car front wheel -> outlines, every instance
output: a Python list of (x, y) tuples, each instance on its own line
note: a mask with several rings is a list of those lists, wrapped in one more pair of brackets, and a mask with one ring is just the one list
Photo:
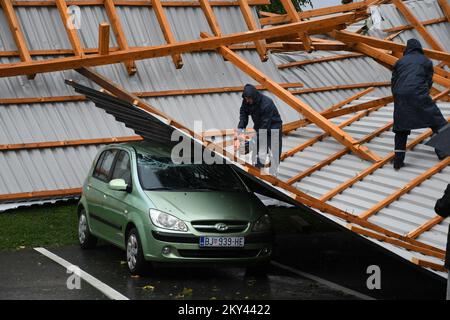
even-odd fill
[(81, 210), (79, 217), (78, 226), (78, 237), (80, 245), (82, 249), (91, 249), (95, 247), (98, 239), (90, 233), (88, 222), (85, 210)]
[(144, 258), (141, 244), (137, 229), (133, 228), (128, 234), (127, 240), (126, 251), (127, 264), (131, 274), (136, 275), (143, 275), (147, 264)]

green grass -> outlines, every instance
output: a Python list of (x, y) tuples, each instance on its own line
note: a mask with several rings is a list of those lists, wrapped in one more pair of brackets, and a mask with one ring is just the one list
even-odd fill
[(54, 247), (77, 244), (77, 222), (76, 205), (73, 203), (64, 203), (62, 204), (57, 204), (33, 207), (8, 211), (0, 213), (0, 250), (15, 250), (39, 246)]

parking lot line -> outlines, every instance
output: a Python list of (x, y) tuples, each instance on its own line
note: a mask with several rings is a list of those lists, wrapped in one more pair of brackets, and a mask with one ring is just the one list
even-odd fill
[(371, 297), (351, 289), (342, 286), (324, 279), (305, 272), (299, 270), (282, 264), (275, 261), (270, 262), (275, 266), (281, 268), (301, 276), (312, 280), (327, 286), (338, 291), (340, 291), (346, 294), (351, 295), (363, 300), (376, 300)]
[[(80, 278), (82, 279), (101, 292), (110, 299), (115, 300), (129, 300), (128, 298), (91, 275), (80, 269)], [(33, 249), (50, 259), (59, 264), (67, 269), (74, 267), (74, 265), (44, 248), (38, 247)]]

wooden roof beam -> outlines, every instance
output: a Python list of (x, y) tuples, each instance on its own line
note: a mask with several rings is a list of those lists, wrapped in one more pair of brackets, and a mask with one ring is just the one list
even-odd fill
[[(365, 44), (375, 48), (387, 50), (392, 51), (398, 51), (403, 52), (406, 48), (405, 44), (398, 43), (391, 41), (380, 39), (374, 37), (366, 36), (342, 30), (336, 30), (331, 33), (332, 37), (349, 45), (360, 44)], [(433, 50), (424, 48), (423, 50), (425, 55), (432, 59), (440, 61), (444, 61), (450, 64), (450, 53), (443, 51)]]
[(443, 12), (445, 17), (446, 17), (447, 22), (449, 22), (450, 24), (450, 5), (448, 1), (446, 0), (438, 0), (440, 6)]
[(355, 14), (349, 13), (333, 17), (319, 19), (312, 21), (307, 21), (263, 29), (255, 31), (250, 31), (198, 40), (180, 42), (158, 46), (145, 47), (137, 49), (130, 49), (126, 51), (121, 50), (116, 52), (111, 52), (106, 56), (96, 54), (88, 55), (84, 57), (68, 57), (37, 61), (16, 63), (4, 65), (0, 65), (0, 77), (57, 71), (71, 69), (78, 69), (83, 67), (96, 66), (117, 63), (129, 60), (139, 60), (160, 57), (170, 55), (176, 53), (195, 52), (207, 50), (216, 49), (222, 46), (269, 38), (275, 35), (279, 35), (297, 33), (301, 31), (307, 31), (310, 35), (328, 28), (330, 32), (336, 25), (340, 25), (347, 22), (353, 21)]
[(330, 62), (347, 59), (359, 57), (364, 57), (364, 55), (360, 53), (348, 53), (350, 54), (345, 54), (328, 56), (314, 59), (296, 61), (282, 64), (280, 64), (277, 66), (279, 69), (283, 69), (293, 67), (301, 67), (307, 65), (318, 63), (326, 62)]
[[(414, 26), (412, 25), (403, 25), (394, 27), (391, 28), (383, 29), (383, 31), (388, 33), (395, 32), (403, 31), (408, 30), (414, 29)], [(444, 17), (442, 18), (437, 18), (424, 21), (421, 22), (423, 26), (426, 26), (440, 23), (445, 22), (448, 20)]]
[[(21, 61), (26, 62), (31, 62), (32, 60), (27, 44), (18, 19), (15, 13), (11, 0), (1, 0), (0, 3), (7, 20), (8, 24), (18, 51)], [(29, 74), (27, 79), (34, 79), (36, 74)]]
[(442, 264), (437, 264), (437, 263), (422, 259), (416, 257), (412, 257), (414, 258), (411, 258), (411, 262), (419, 266), (432, 269), (438, 271), (447, 273), (448, 271), (446, 267)]
[(66, 2), (63, 0), (55, 0), (62, 22), (67, 34), (69, 40), (73, 49), (75, 55), (81, 58), (85, 55), (82, 48), (80, 39), (78, 35), (77, 30), (73, 24), (68, 13), (68, 8)]
[[(248, 0), (238, 0), (242, 14), (249, 30), (257, 30), (258, 28), (257, 24), (254, 18), (252, 11), (248, 2)], [(266, 45), (265, 40), (258, 40), (254, 42), (255, 44), (256, 49), (259, 55), (262, 62), (264, 62), (268, 60), (267, 49)]]
[[(48, 0), (43, 1), (39, 0), (21, 1), (13, 0), (13, 5), (19, 7), (42, 7), (55, 6), (55, 0)], [(152, 6), (151, 0), (114, 0), (114, 4), (117, 6), (148, 7)], [(187, 1), (169, 0), (162, 2), (163, 7), (200, 7), (198, 1)], [(66, 5), (89, 6), (102, 6), (104, 0), (66, 0)], [(224, 7), (237, 6), (239, 5), (237, 1), (229, 1), (227, 0), (223, 1), (220, 0), (216, 1), (211, 1), (212, 6)], [(270, 4), (270, 0), (248, 0), (251, 6), (266, 5)]]
[(397, 8), (403, 15), (415, 28), (426, 42), (435, 50), (441, 51), (445, 51), (441, 44), (429, 33), (423, 25), (414, 15), (410, 9), (406, 6), (402, 0), (392, 0), (393, 3)]
[(107, 55), (109, 52), (109, 47), (110, 29), (110, 25), (107, 23), (100, 23), (99, 27), (98, 46), (98, 51), (100, 55)]
[(419, 236), (433, 228), (435, 226), (441, 223), (444, 219), (443, 217), (436, 215), (436, 216), (426, 222), (418, 227), (407, 234), (407, 237), (409, 237), (413, 239), (417, 239)]
[(71, 189), (63, 189), (53, 190), (37, 191), (17, 193), (3, 194), (0, 195), (0, 202), (11, 201), (24, 200), (38, 198), (42, 198), (71, 197), (80, 196), (83, 188), (73, 188)]
[[(154, 11), (162, 31), (165, 39), (168, 44), (172, 44), (176, 42), (175, 38), (171, 30), (168, 20), (166, 16), (160, 0), (152, 0), (152, 7)], [(181, 69), (183, 66), (182, 56), (178, 53), (174, 53), (176, 54), (172, 54), (172, 59), (174, 63), (176, 69)]]
[[(125, 50), (123, 51), (129, 50), (129, 46), (124, 33), (122, 25), (115, 6), (114, 0), (104, 0), (104, 6), (114, 34), (120, 50)], [(124, 62), (125, 67), (129, 76), (134, 75), (137, 71), (136, 65), (134, 61), (130, 60)]]
[[(355, 140), (341, 129), (325, 118), (308, 105), (296, 97), (290, 92), (271, 79), (249, 63), (226, 47), (221, 45), (219, 51), (225, 59), (231, 62), (245, 73), (264, 86), (271, 92), (294, 109), (302, 114), (312, 122), (335, 138), (338, 141), (348, 147), (359, 156), (366, 160), (373, 161), (377, 161), (380, 159), (377, 155), (373, 153), (367, 148), (358, 144), (356, 140)], [(209, 36), (203, 33), (202, 37)]]
[[(292, 1), (293, 0), (281, 0), (282, 5), (286, 11), (288, 16), (291, 22), (300, 22), (301, 20), (297, 11)], [(312, 42), (310, 38), (306, 32), (302, 32), (298, 33), (298, 38), (302, 41), (305, 48), (305, 51), (310, 52), (314, 51), (314, 47), (312, 46)]]

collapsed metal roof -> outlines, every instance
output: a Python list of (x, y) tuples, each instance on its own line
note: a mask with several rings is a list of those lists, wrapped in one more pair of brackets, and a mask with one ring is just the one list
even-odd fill
[[(432, 150), (422, 144), (428, 136), (426, 131), (417, 130), (409, 139), (418, 143), (407, 155), (407, 166), (399, 174), (391, 169), (388, 159), (393, 149), (393, 134), (389, 131), (393, 105), (388, 102), (329, 119), (333, 123), (382, 158), (374, 163), (364, 160), (333, 138), (327, 137), (316, 124), (293, 127), (283, 138), (285, 157), (278, 177), (257, 177), (276, 186), (278, 191), (298, 202), (307, 204), (319, 213), (407, 259), (428, 268), (445, 277), (441, 267), (448, 222), (434, 220), (433, 204), (444, 190), (449, 177), (447, 162), (438, 162)], [(96, 152), (101, 144), (142, 139), (137, 134), (81, 96), (75, 96), (73, 90), (63, 83), (66, 78), (96, 88), (100, 87), (73, 71), (65, 70), (40, 74), (32, 81), (22, 76), (0, 77), (0, 209), (78, 196), (82, 182)], [(93, 68), (110, 81), (119, 85), (183, 126), (192, 129), (196, 120), (203, 120), (203, 130), (234, 128), (238, 121), (238, 112), (241, 100), (240, 89), (244, 83), (256, 83), (251, 77), (216, 52), (204, 51), (193, 53), (182, 53), (183, 68), (176, 69), (171, 56), (135, 61), (137, 73), (130, 77), (123, 64), (110, 64)], [(306, 52), (292, 52), (288, 46), (305, 46), (307, 39), (302, 38), (286, 45), (274, 43), (268, 61), (263, 63), (250, 43), (235, 49), (238, 54), (272, 80), (282, 85), (318, 112), (324, 112), (333, 107), (338, 110), (379, 101), (390, 95), (390, 71), (384, 66), (391, 56), (375, 57), (366, 54), (334, 50)], [(15, 1), (15, 11), (34, 62), (72, 55), (71, 44), (60, 22), (61, 18), (54, 3), (43, 6), (25, 5)], [(115, 6), (129, 47), (165, 45), (167, 40), (149, 2), (131, 6), (122, 1)], [(171, 6), (169, 0), (163, 8), (176, 41), (199, 39), (200, 31), (209, 31), (209, 25), (200, 6)], [(449, 51), (450, 24), (441, 8), (442, 0), (430, 1), (404, 1), (420, 21), (428, 21), (426, 28)], [(78, 33), (83, 50), (94, 53), (99, 45), (98, 23), (111, 20), (102, 3), (90, 6), (80, 4), (83, 22)], [(415, 35), (392, 3), (376, 6), (383, 19), (381, 29), (398, 28), (386, 34), (400, 44)], [(10, 24), (2, 9), (0, 13), (0, 74), (20, 61), (15, 40), (9, 31)], [(249, 30), (238, 5), (231, 4), (213, 6), (222, 34), (235, 34)], [(272, 93), (265, 92), (275, 100), (285, 124), (303, 119), (303, 115)], [(312, 40), (316, 46), (341, 46), (358, 51), (358, 46), (344, 46), (326, 37)], [(258, 27), (269, 24), (271, 15), (259, 20), (254, 9), (252, 15)], [(445, 116), (450, 116), (450, 103), (440, 101), (439, 105)], [(120, 44), (111, 32), (110, 47), (115, 48)], [(368, 34), (380, 36), (380, 30), (372, 27)], [(374, 3), (378, 1), (365, 1), (362, 5)], [(356, 218), (366, 213), (368, 218)]]

